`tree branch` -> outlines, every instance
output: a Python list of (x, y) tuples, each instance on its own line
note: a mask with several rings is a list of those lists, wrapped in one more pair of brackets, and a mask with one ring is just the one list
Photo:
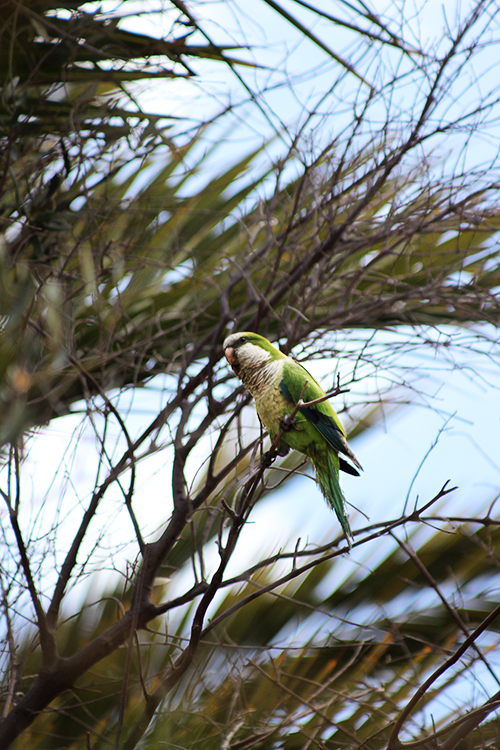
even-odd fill
[(399, 750), (406, 747), (406, 743), (402, 743), (399, 739), (399, 735), (404, 723), (410, 714), (420, 701), (434, 682), (461, 658), (461, 657), (477, 639), (494, 621), (500, 614), (500, 604), (491, 612), (452, 655), (425, 680), (415, 693), (407, 705), (401, 712), (393, 728), (389, 739), (388, 750)]

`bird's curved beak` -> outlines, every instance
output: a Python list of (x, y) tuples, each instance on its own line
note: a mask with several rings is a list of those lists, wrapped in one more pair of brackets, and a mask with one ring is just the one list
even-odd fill
[(237, 359), (234, 347), (229, 346), (224, 350), (224, 354), (229, 364), (232, 365), (237, 363)]

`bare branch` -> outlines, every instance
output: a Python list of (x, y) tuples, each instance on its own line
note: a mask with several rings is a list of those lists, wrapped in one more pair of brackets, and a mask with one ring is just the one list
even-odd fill
[(395, 750), (399, 748), (408, 746), (404, 743), (400, 743), (399, 735), (404, 723), (410, 714), (435, 681), (452, 666), (456, 663), (467, 650), (494, 621), (500, 614), (500, 604), (492, 610), (492, 611), (470, 635), (457, 649), (453, 655), (448, 659), (425, 680), (415, 693), (407, 705), (401, 712), (393, 727), (388, 746), (388, 750)]

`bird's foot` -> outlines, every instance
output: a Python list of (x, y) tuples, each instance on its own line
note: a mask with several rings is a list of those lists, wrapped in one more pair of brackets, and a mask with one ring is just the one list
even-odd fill
[(282, 457), (286, 456), (289, 452), (290, 448), (287, 444), (283, 442), (279, 442), (277, 446), (261, 455), (261, 463), (265, 468), (269, 468), (278, 456)]
[(285, 415), (279, 420), (280, 428), (285, 432), (287, 432), (294, 428), (296, 424), (296, 418), (289, 415)]
[(265, 468), (269, 468), (275, 460), (277, 456), (273, 454), (275, 453), (271, 451), (265, 451), (261, 456), (261, 463)]

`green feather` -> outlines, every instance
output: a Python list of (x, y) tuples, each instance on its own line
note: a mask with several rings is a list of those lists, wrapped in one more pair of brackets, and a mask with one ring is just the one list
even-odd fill
[(331, 450), (327, 448), (327, 458), (329, 470), (328, 473), (328, 484), (330, 492), (323, 493), (330, 507), (334, 510), (344, 532), (346, 540), (350, 548), (353, 537), (349, 521), (346, 513), (345, 504), (345, 499), (339, 483), (339, 472), (335, 465), (339, 463), (338, 456)]

